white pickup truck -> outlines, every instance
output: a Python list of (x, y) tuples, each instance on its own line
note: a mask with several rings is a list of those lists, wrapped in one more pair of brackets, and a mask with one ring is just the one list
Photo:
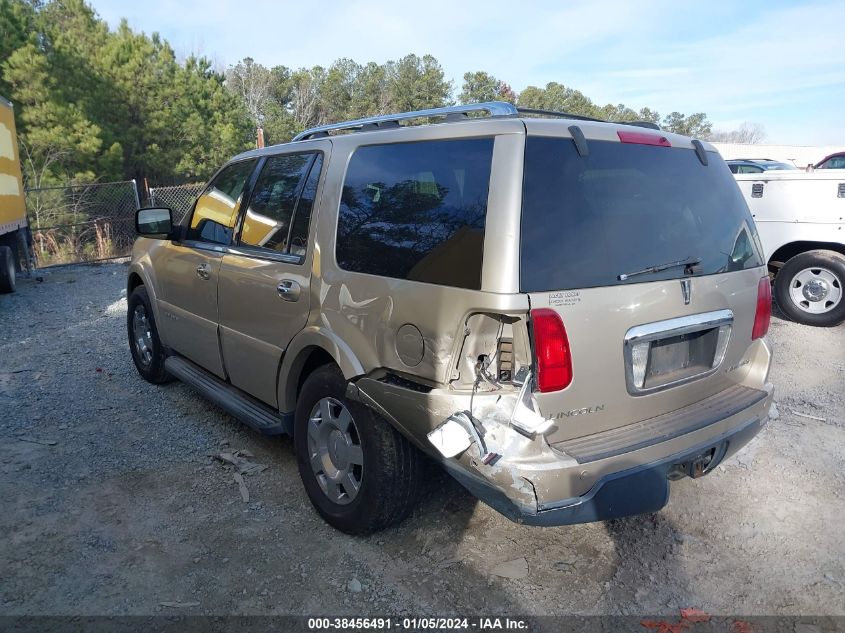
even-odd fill
[(736, 174), (735, 178), (755, 219), (770, 270), (774, 277), (774, 296), (783, 314), (798, 322), (818, 326), (835, 326), (845, 321), (845, 169), (832, 169), (807, 173), (800, 171), (768, 171), (758, 174)]

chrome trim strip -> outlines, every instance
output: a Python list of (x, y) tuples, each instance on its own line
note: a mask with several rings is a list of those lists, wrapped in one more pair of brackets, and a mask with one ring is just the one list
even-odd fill
[(297, 134), (291, 141), (298, 141), (308, 139), (314, 135), (323, 132), (360, 129), (365, 125), (372, 124), (376, 125), (387, 122), (396, 122), (403, 120), (434, 116), (446, 116), (452, 114), (463, 114), (472, 112), (487, 111), (491, 117), (518, 115), (518, 109), (510, 103), (502, 102), (486, 102), (482, 103), (452, 106), (370, 117), (314, 127)]
[(264, 250), (254, 250), (241, 246), (239, 247), (226, 247), (224, 253), (229, 254), (258, 259), (294, 264), (302, 264), (304, 260), (302, 256), (285, 253), (275, 253)]
[[(727, 309), (685, 316), (641, 325), (630, 328), (624, 337), (623, 350), (627, 391), (634, 396), (646, 395), (684, 384), (713, 374), (718, 370), (724, 359), (723, 354), (715, 366), (703, 372), (685, 378), (649, 388), (640, 388), (636, 386), (633, 377), (632, 348), (635, 343), (644, 342), (726, 326), (725, 333), (719, 335), (728, 337), (723, 347), (726, 348), (732, 332), (733, 312)], [(722, 341), (717, 341), (718, 350)]]
[(304, 257), (297, 255), (282, 253), (274, 253), (267, 250), (254, 250), (242, 247), (232, 246), (226, 246), (205, 242), (190, 240), (185, 240), (176, 243), (185, 247), (214, 252), (225, 255), (228, 254), (258, 259), (299, 265), (303, 263)]

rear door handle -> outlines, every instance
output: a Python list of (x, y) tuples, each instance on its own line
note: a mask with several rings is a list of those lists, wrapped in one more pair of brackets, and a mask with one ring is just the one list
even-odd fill
[(292, 280), (282, 280), (277, 287), (278, 295), (284, 300), (294, 302), (298, 300), (300, 296), (301, 290), (300, 284)]
[(201, 279), (206, 280), (210, 279), (210, 273), (208, 264), (200, 264), (196, 269), (197, 274)]

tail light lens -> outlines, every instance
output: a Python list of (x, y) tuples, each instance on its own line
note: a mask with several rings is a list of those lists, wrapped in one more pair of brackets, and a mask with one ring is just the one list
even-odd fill
[(766, 334), (769, 328), (772, 309), (771, 284), (768, 276), (760, 279), (758, 283), (757, 301), (755, 317), (752, 334), (752, 340), (763, 338)]
[(659, 146), (666, 147), (671, 147), (671, 144), (665, 136), (654, 134), (638, 132), (618, 131), (617, 134), (622, 143), (628, 143)]
[(540, 392), (551, 392), (561, 390), (568, 386), (571, 382), (573, 377), (570, 346), (564, 325), (560, 317), (554, 310), (546, 308), (531, 310), (531, 315), (537, 364), (537, 383)]

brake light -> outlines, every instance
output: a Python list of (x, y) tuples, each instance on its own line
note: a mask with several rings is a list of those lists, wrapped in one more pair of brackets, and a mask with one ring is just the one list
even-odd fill
[(549, 392), (561, 390), (568, 386), (571, 382), (573, 377), (570, 348), (565, 328), (560, 316), (554, 310), (545, 308), (531, 310), (531, 315), (537, 364), (537, 384), (540, 392)]
[(758, 283), (757, 301), (755, 317), (752, 333), (752, 340), (756, 340), (765, 336), (769, 328), (772, 309), (771, 284), (768, 276), (760, 279)]
[(621, 131), (617, 131), (617, 135), (622, 143), (629, 143), (667, 147), (671, 147), (671, 144), (665, 136), (639, 132)]

